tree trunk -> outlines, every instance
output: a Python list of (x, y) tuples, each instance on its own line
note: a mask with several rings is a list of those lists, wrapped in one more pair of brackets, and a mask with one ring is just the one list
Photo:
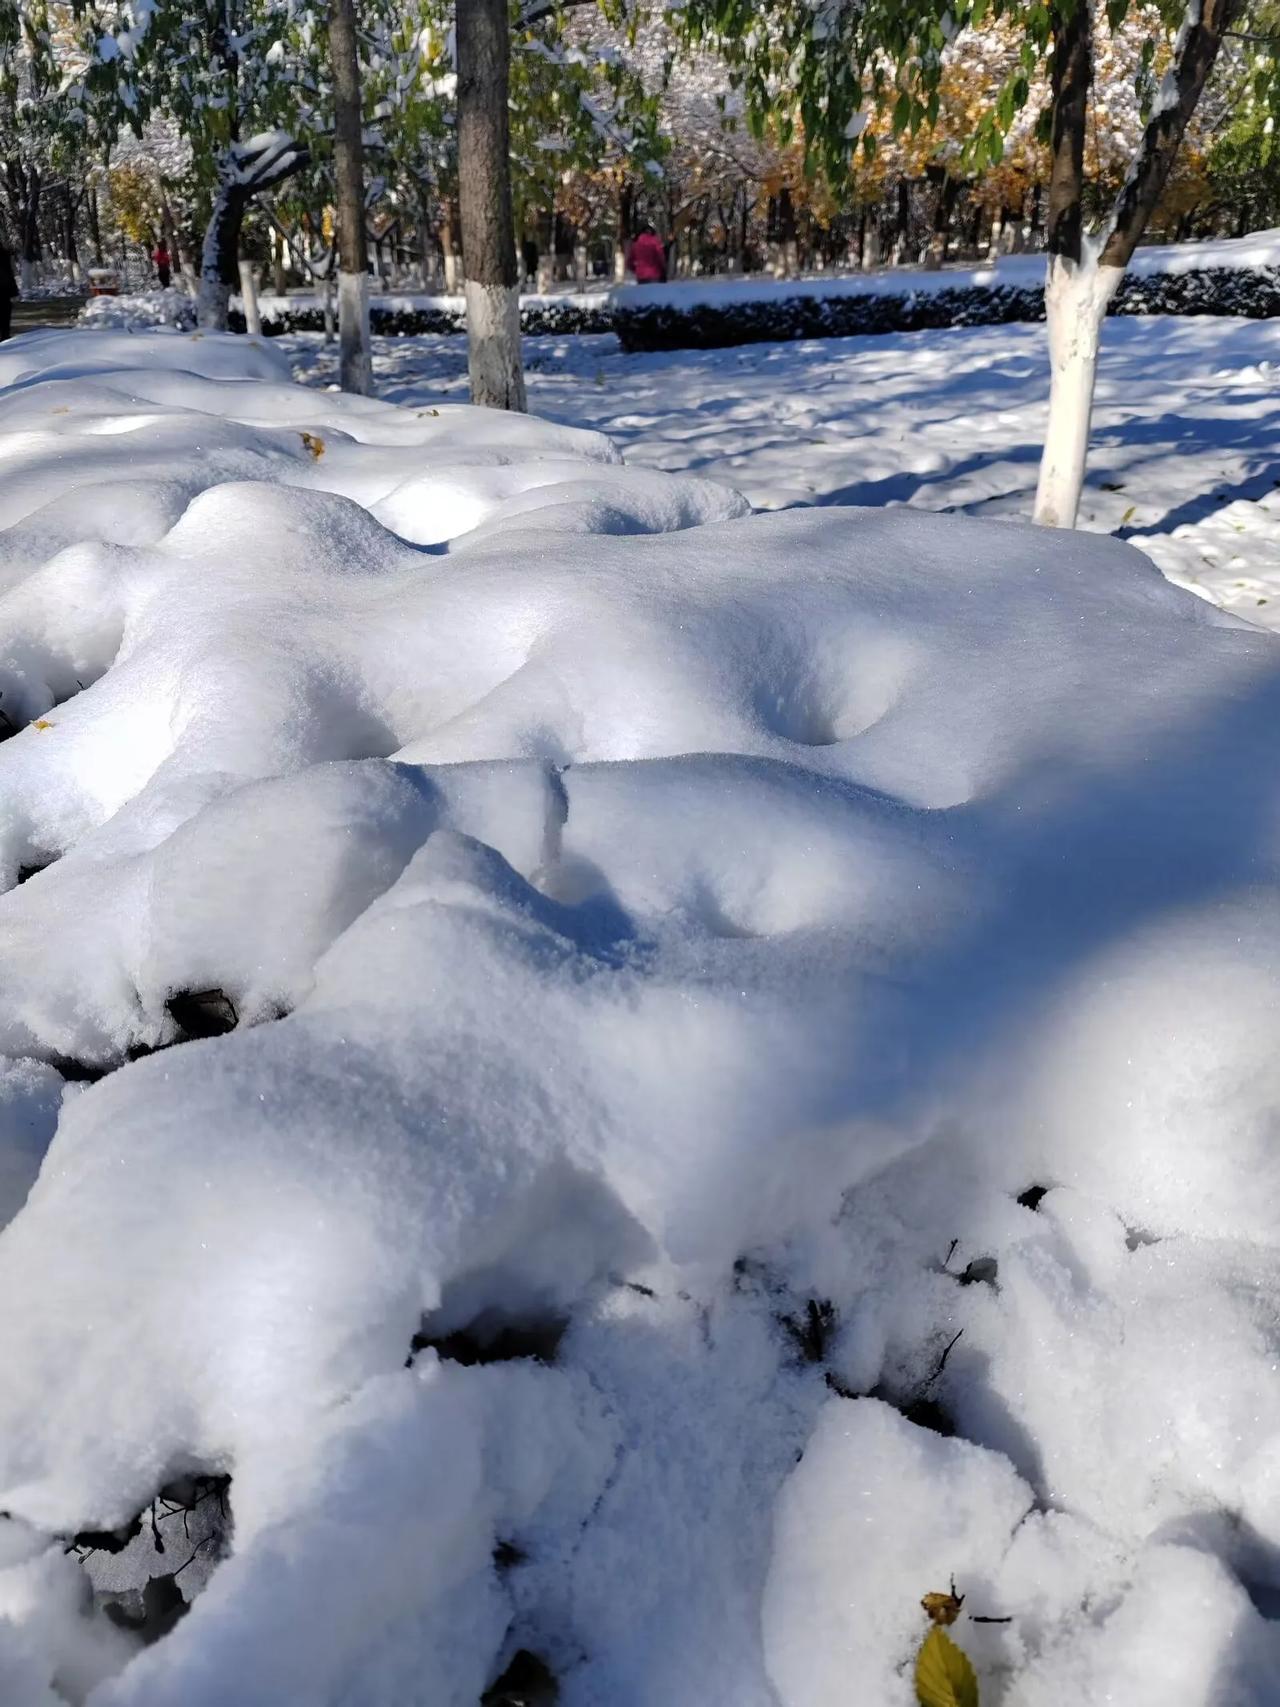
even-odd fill
[(196, 323), (204, 330), (226, 330), (230, 292), (237, 281), (239, 238), (245, 210), (254, 195), (284, 180), (308, 162), (308, 149), (279, 131), (243, 145), (231, 144), (219, 163), (219, 187), (203, 243)]
[(65, 246), (69, 272), (73, 287), (78, 289), (83, 281), (83, 275), (78, 252), (75, 211), (75, 202), (68, 184), (63, 191), (63, 208), (65, 224)]
[(226, 331), (231, 291), (238, 278), (238, 255), (239, 237), (248, 195), (241, 184), (224, 181), (217, 194), (202, 248), (201, 271), (197, 308), (197, 324), (203, 330)]
[(94, 252), (96, 266), (102, 267), (104, 263), (98, 200), (96, 189), (89, 189), (87, 207), (90, 234)]
[(625, 281), (627, 252), (633, 229), (634, 211), (634, 188), (629, 179), (624, 176), (619, 187), (617, 227), (617, 239), (614, 254), (614, 281), (620, 284)]
[(330, 51), (334, 94), (334, 163), (336, 190), (339, 320), (339, 377), (342, 391), (368, 396), (373, 390), (369, 321), (362, 126), (362, 98), (353, 0), (330, 0)]
[(459, 292), (460, 272), (458, 251), (459, 241), (456, 204), (451, 200), (444, 203), (440, 237), (445, 293), (451, 295)]
[(245, 330), (249, 335), (260, 336), (262, 332), (262, 326), (258, 300), (257, 287), (251, 260), (242, 256), (238, 261), (238, 273), (243, 314), (245, 321)]
[(37, 268), (41, 254), (39, 224), (39, 213), (41, 182), (38, 171), (32, 166), (26, 174), (22, 229), (21, 282), (23, 295), (28, 296), (34, 291), (37, 281)]
[(931, 238), (926, 252), (925, 265), (930, 270), (940, 269), (945, 261), (949, 238), (952, 213), (960, 184), (944, 171), (941, 176)]
[(1040, 525), (1074, 527), (1085, 471), (1100, 335), (1106, 312), (1165, 184), (1183, 133), (1241, 0), (1190, 0), (1175, 50), (1136, 158), (1098, 241), (1084, 238), (1082, 208), (1084, 138), (1092, 65), (1089, 7), (1080, 0), (1055, 12), (1052, 72), (1052, 157), (1047, 232), (1049, 255), (1046, 300), (1051, 369), (1049, 415), (1033, 515)]
[(464, 0), (457, 10), (456, 30), (459, 176), (471, 394), (475, 404), (524, 411), (526, 404), (520, 336), (519, 303), (509, 155), (509, 26), (507, 0)]
[(891, 257), (891, 264), (896, 267), (902, 265), (906, 258), (910, 239), (911, 209), (911, 186), (907, 179), (901, 178), (897, 185), (895, 234)]
[(1224, 35), (1243, 10), (1243, 0), (1188, 0), (1184, 20), (1175, 45), (1173, 62), (1165, 75), (1136, 158), (1107, 223), (1101, 258), (1104, 265), (1125, 268), (1143, 234), (1168, 178), (1187, 125), (1215, 63)]
[(1101, 322), (1114, 284), (1109, 289), (1083, 244), (1083, 161), (1088, 101), (1093, 73), (1090, 8), (1081, 0), (1060, 4), (1053, 15), (1051, 142), (1047, 244), (1049, 255), (1045, 295), (1050, 357), (1050, 401), (1033, 515), (1036, 522), (1046, 526), (1074, 527), (1085, 468)]
[(797, 232), (793, 197), (789, 187), (784, 186), (779, 193), (776, 204), (776, 221), (777, 245), (773, 270), (776, 277), (789, 278), (796, 276), (798, 269), (798, 253)]
[(1100, 266), (1091, 254), (1078, 262), (1054, 253), (1050, 256), (1045, 294), (1051, 370), (1049, 413), (1032, 519), (1044, 526), (1071, 527), (1075, 525), (1086, 464), (1100, 334), (1107, 308), (1123, 275), (1122, 269)]

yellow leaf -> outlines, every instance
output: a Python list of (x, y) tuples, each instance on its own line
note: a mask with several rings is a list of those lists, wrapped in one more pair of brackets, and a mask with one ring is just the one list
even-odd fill
[(926, 1636), (918, 1653), (915, 1672), (917, 1697), (920, 1707), (979, 1707), (978, 1685), (972, 1666), (966, 1655), (950, 1639), (941, 1627), (934, 1627)]
[(326, 447), (324, 439), (305, 430), (301, 434), (303, 445), (317, 461), (324, 453)]
[(43, 731), (53, 728), (54, 724), (48, 720), (42, 719), (37, 719), (33, 721), (33, 727), (38, 730)]

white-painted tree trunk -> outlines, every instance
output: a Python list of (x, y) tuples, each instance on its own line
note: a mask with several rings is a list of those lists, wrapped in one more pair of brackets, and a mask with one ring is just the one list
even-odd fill
[(1033, 517), (1040, 525), (1071, 528), (1075, 525), (1086, 464), (1100, 334), (1107, 307), (1122, 278), (1124, 269), (1099, 266), (1094, 252), (1089, 249), (1078, 263), (1057, 255), (1050, 257), (1045, 296), (1051, 369), (1049, 412)]
[(258, 300), (257, 286), (251, 262), (241, 257), (238, 263), (242, 308), (246, 324), (246, 331), (249, 335), (260, 336), (262, 332), (262, 326)]
[(453, 252), (446, 252), (443, 258), (444, 266), (444, 284), (446, 294), (452, 295), (458, 293), (460, 280), (459, 256)]
[(35, 261), (29, 257), (24, 256), (21, 261), (20, 268), (20, 280), (21, 292), (24, 297), (31, 297), (37, 286), (37, 267)]
[(465, 288), (468, 326), (469, 372), (472, 402), (479, 405), (523, 411), (527, 408), (520, 338), (519, 287), (483, 284), (468, 279)]
[(322, 282), (322, 305), (324, 334), (322, 339), (327, 346), (334, 342), (336, 332), (335, 289), (332, 277), (327, 275)]
[(615, 283), (621, 284), (625, 283), (627, 269), (626, 264), (626, 242), (620, 239), (614, 248), (613, 261), (613, 274)]
[(339, 272), (338, 287), (340, 354), (340, 384), (343, 391), (365, 396), (373, 395), (373, 386), (369, 331), (368, 274)]

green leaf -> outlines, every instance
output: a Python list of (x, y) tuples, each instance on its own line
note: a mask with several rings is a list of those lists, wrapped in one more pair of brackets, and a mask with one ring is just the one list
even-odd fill
[(906, 128), (910, 120), (912, 107), (910, 96), (904, 91), (899, 96), (895, 104), (892, 115), (892, 126), (894, 137), (899, 136)]
[(977, 1680), (970, 1661), (940, 1627), (933, 1627), (926, 1636), (918, 1653), (915, 1671), (916, 1692), (920, 1707), (980, 1707)]

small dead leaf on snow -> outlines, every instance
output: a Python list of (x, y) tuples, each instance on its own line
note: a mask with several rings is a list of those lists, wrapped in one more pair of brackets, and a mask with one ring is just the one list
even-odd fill
[(306, 431), (301, 431), (301, 438), (304, 446), (314, 459), (318, 460), (324, 453), (326, 448), (324, 438)]
[(417, 411), (419, 418), (434, 417), (439, 417), (439, 409), (432, 406), (432, 408)]
[(927, 1593), (922, 1599), (921, 1604), (933, 1625), (950, 1626), (956, 1622), (964, 1602), (964, 1596), (957, 1596), (953, 1582), (949, 1593), (939, 1591)]
[(35, 729), (41, 731), (46, 731), (56, 726), (51, 721), (44, 719), (34, 719), (31, 726)]
[(1125, 511), (1121, 518), (1121, 525), (1127, 524), (1136, 512), (1136, 505), (1130, 505)]

